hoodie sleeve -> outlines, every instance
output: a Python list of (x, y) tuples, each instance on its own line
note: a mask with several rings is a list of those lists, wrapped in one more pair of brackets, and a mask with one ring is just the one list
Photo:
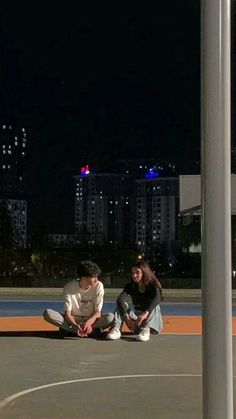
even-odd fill
[(132, 296), (132, 284), (131, 282), (127, 284), (126, 285), (123, 290), (120, 294), (117, 299), (117, 305), (123, 315), (127, 313), (128, 309), (128, 296)]

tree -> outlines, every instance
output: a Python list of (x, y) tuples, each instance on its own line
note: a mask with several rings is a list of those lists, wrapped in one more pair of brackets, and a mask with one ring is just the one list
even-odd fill
[(183, 244), (184, 248), (188, 249), (192, 244), (197, 245), (201, 242), (201, 225), (199, 217), (193, 217), (190, 223), (186, 224), (181, 223), (180, 228), (180, 238)]

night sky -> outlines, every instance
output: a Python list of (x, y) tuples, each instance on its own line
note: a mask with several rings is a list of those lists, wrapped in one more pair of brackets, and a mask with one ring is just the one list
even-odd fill
[(60, 3), (55, 1), (27, 2), (1, 0), (0, 13), (0, 85), (1, 101), (0, 108), (2, 119), (13, 121), (27, 129), (29, 140), (27, 175), (28, 190), (34, 222), (45, 222), (51, 231), (58, 231), (58, 221), (62, 230), (70, 225), (69, 219), (73, 216), (73, 176), (79, 173), (81, 165), (88, 162), (96, 170), (104, 170), (108, 163), (120, 158), (154, 158), (176, 162), (180, 173), (186, 172), (199, 155), (200, 143), (200, 0), (186, 0), (163, 2), (154, 1), (138, 4), (134, 2), (84, 2), (72, 1)]

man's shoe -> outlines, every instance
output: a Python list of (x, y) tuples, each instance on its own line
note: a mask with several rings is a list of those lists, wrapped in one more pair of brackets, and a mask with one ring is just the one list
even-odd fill
[(144, 329), (143, 327), (137, 337), (137, 340), (140, 341), (146, 342), (147, 341), (150, 339), (150, 328), (146, 327)]
[(118, 327), (113, 327), (109, 333), (107, 334), (106, 339), (111, 340), (116, 340), (120, 339), (121, 335), (121, 333)]

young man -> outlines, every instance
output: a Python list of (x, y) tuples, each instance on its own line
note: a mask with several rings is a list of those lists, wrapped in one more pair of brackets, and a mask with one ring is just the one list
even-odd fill
[(48, 308), (44, 313), (43, 316), (46, 321), (54, 325), (59, 326), (59, 331), (62, 336), (67, 334), (68, 332), (79, 337), (87, 337), (92, 334), (92, 332), (100, 331), (107, 328), (112, 324), (114, 316), (112, 313), (102, 315), (102, 310), (104, 294), (104, 285), (99, 281), (98, 276), (100, 275), (101, 271), (97, 264), (89, 260), (80, 262), (77, 268), (78, 279), (72, 281), (66, 284), (63, 291), (64, 303), (64, 315)]

